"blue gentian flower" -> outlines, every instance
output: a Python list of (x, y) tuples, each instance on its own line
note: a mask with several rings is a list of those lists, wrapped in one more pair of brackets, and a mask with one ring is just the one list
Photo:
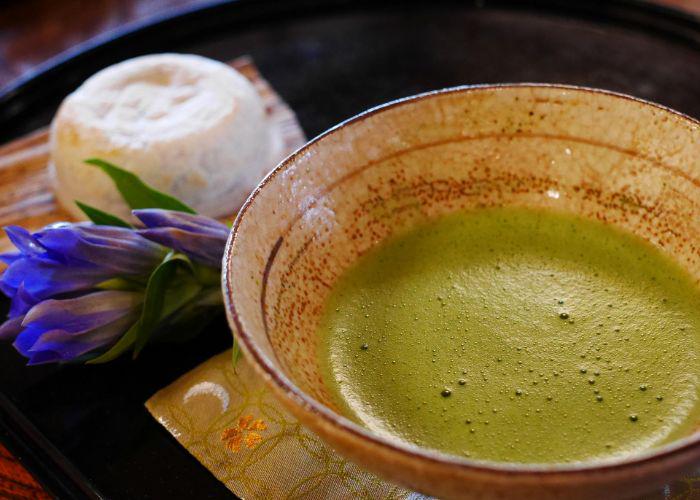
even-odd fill
[(131, 211), (147, 228), (137, 231), (143, 237), (188, 255), (192, 260), (211, 267), (220, 268), (229, 231), (226, 225), (208, 217), (177, 211), (161, 209), (141, 209)]
[(9, 238), (19, 251), (0, 255), (0, 259), (9, 265), (0, 278), (0, 290), (11, 299), (10, 319), (26, 313), (33, 305), (47, 298), (93, 289), (100, 283), (116, 277), (147, 276), (161, 261), (167, 250), (161, 246), (138, 235), (135, 231), (126, 228), (94, 225), (90, 223), (60, 223), (50, 225), (32, 234), (20, 227), (12, 226), (5, 228)]
[(34, 233), (15, 226), (5, 228), (7, 235), (18, 251), (0, 255), (8, 267), (0, 278), (0, 290), (11, 299), (8, 319), (0, 328), (0, 340), (14, 340), (14, 347), (33, 364), (70, 360), (110, 345), (136, 320), (143, 297), (143, 292), (111, 291), (97, 291), (98, 284), (116, 278), (140, 278), (145, 280), (163, 259), (167, 249), (138, 235), (134, 230), (119, 227), (94, 225), (90, 223), (59, 223), (47, 226)]
[[(134, 214), (145, 227), (134, 228), (124, 221), (95, 207), (78, 204), (93, 223), (56, 223), (33, 233), (14, 225), (5, 230), (18, 251), (0, 255), (0, 260), (8, 265), (0, 280), (0, 290), (11, 299), (8, 319), (0, 327), (0, 340), (12, 340), (14, 347), (33, 364), (79, 360), (108, 361), (132, 348), (135, 357), (158, 329), (206, 319), (211, 316), (211, 308), (221, 308), (219, 275), (223, 253), (229, 230), (227, 226), (207, 217), (195, 215), (185, 204), (148, 186), (131, 173), (97, 158), (86, 162), (100, 168), (110, 177), (131, 208), (149, 206), (160, 208), (134, 210)], [(183, 261), (181, 253), (189, 256), (192, 262)]]
[(144, 294), (140, 292), (110, 290), (93, 292), (75, 298), (58, 300), (54, 299), (45, 300), (32, 307), (25, 315), (12, 318), (0, 327), (0, 339), (14, 340), (14, 347), (23, 355), (29, 359), (29, 365), (73, 360), (85, 354), (110, 347), (125, 333), (138, 317)]

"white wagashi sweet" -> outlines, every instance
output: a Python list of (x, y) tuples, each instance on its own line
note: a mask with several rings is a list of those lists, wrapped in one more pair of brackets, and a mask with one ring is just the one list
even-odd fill
[(126, 218), (130, 212), (109, 178), (101, 170), (83, 163), (86, 158), (99, 157), (135, 173), (146, 183), (181, 200), (207, 216), (231, 215), (240, 206), (254, 186), (281, 158), (280, 139), (274, 136), (261, 99), (250, 82), (229, 66), (200, 56), (177, 54), (157, 54), (127, 60), (96, 73), (65, 99), (51, 125), (51, 168), (56, 196), (63, 207), (79, 219), (84, 217), (75, 204), (77, 200)]

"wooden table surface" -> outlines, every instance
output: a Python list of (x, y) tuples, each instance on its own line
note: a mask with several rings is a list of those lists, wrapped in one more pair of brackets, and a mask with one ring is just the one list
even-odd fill
[(0, 444), (0, 498), (15, 499), (40, 499), (49, 498), (49, 496), (21, 466), (8, 450)]
[[(131, 22), (145, 19), (177, 9), (204, 3), (208, 0), (64, 0), (58, 2), (54, 0), (10, 0), (0, 3), (0, 87), (23, 75), (39, 64), (69, 48), (96, 35), (120, 28)], [(15, 458), (0, 443), (0, 499), (42, 499), (50, 497), (35, 481)], [(657, 0), (662, 3), (700, 15), (700, 0)]]

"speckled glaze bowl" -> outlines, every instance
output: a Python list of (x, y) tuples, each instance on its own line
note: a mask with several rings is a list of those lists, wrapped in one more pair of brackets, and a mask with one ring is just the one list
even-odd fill
[(321, 380), (316, 357), (316, 325), (333, 281), (359, 256), (391, 234), (435, 216), (472, 207), (506, 205), (545, 207), (603, 220), (633, 232), (659, 246), (700, 279), (700, 123), (671, 110), (629, 97), (590, 89), (545, 85), (455, 87), (386, 104), (346, 121), (307, 144), (279, 165), (251, 195), (235, 222), (225, 256), (224, 291), (229, 320), (246, 357), (294, 415), (340, 453), (390, 481), (442, 498), (574, 499), (632, 497), (655, 488), (700, 464), (700, 427), (694, 435), (645, 454), (602, 462), (567, 465), (530, 465), (477, 462), (407, 445), (377, 436), (339, 414)]

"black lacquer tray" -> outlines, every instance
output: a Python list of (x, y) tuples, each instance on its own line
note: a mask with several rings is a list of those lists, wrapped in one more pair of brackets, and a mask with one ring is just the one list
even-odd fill
[[(295, 110), (308, 136), (314, 136), (343, 119), (385, 101), (433, 89), (463, 84), (509, 82), (554, 82), (607, 88), (658, 102), (700, 118), (700, 21), (690, 16), (647, 3), (626, 1), (443, 1), (383, 2), (379, 1), (241, 0), (207, 5), (196, 10), (180, 12), (80, 46), (0, 92), (0, 144), (46, 125), (63, 97), (96, 70), (120, 60), (145, 53), (169, 51), (192, 52), (223, 60), (250, 54), (264, 76)], [(0, 345), (0, 438), (54, 495), (65, 498), (218, 498), (231, 494), (148, 414), (142, 404), (149, 396), (190, 369), (230, 345), (230, 333), (222, 320), (212, 334), (183, 345), (159, 346), (146, 351), (136, 362), (123, 360), (108, 366), (28, 367), (9, 345)]]

